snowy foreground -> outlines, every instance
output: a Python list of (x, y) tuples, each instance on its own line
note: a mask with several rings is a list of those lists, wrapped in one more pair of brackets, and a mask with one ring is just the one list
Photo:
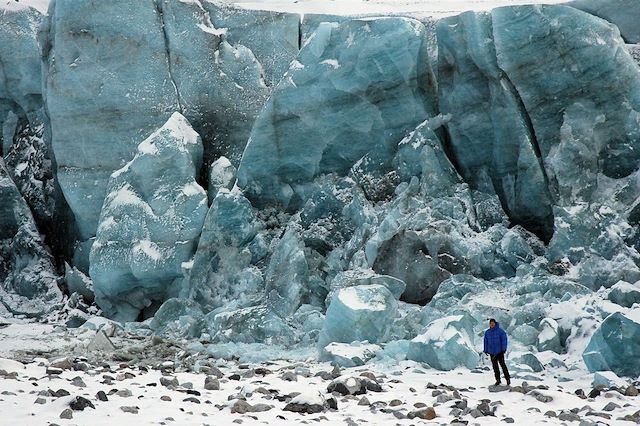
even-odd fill
[[(410, 360), (388, 365), (375, 364), (339, 370), (326, 363), (280, 361), (255, 365), (191, 354), (181, 348), (179, 343), (160, 339), (135, 337), (120, 331), (110, 340), (116, 345), (115, 351), (99, 352), (86, 349), (97, 333), (87, 328), (71, 329), (41, 324), (12, 323), (0, 327), (0, 425), (63, 425), (164, 424), (168, 425), (287, 424), (448, 424), (492, 424), (513, 423), (519, 425), (544, 424), (632, 424), (638, 421), (639, 397), (622, 395), (636, 393), (635, 389), (619, 382), (620, 390), (614, 390), (615, 383), (593, 388), (594, 375), (581, 371), (549, 367), (541, 373), (516, 373), (511, 388), (493, 388), (493, 376), (487, 363), (475, 370), (459, 369), (448, 372), (434, 371)], [(369, 389), (361, 395), (344, 395), (356, 381), (350, 377), (360, 380)], [(319, 413), (289, 412), (290, 407)], [(337, 402), (337, 409), (327, 408)], [(333, 394), (327, 389), (333, 383)], [(427, 421), (434, 412), (436, 417)], [(335, 385), (342, 381), (346, 386)]]

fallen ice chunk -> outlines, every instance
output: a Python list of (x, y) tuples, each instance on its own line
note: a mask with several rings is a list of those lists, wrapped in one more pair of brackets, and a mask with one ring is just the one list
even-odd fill
[(611, 289), (608, 295), (608, 299), (617, 304), (624, 307), (632, 307), (636, 303), (640, 303), (640, 281), (634, 285), (623, 281), (618, 281)]
[(364, 365), (366, 363), (375, 356), (381, 349), (380, 345), (370, 344), (367, 342), (354, 342), (350, 344), (332, 342), (323, 349), (321, 355), (321, 361), (330, 361), (337, 364), (342, 367), (351, 367)]
[(636, 309), (625, 314), (617, 312), (607, 317), (593, 335), (582, 356), (590, 372), (610, 370), (620, 376), (637, 377), (640, 373), (640, 358), (638, 354), (640, 350), (640, 309)]
[(398, 304), (391, 292), (385, 287), (379, 284), (371, 284), (344, 288), (335, 293), (326, 314), (325, 322), (319, 338), (319, 347), (324, 348), (331, 342), (339, 342), (348, 343), (366, 340), (373, 343), (382, 342), (388, 338), (391, 326), (398, 309)]
[(479, 356), (474, 346), (473, 339), (473, 327), (477, 320), (466, 314), (446, 317), (435, 320), (428, 325), (425, 333), (414, 338), (411, 342), (407, 356), (408, 359), (426, 363), (432, 367), (441, 370), (451, 370), (462, 365), (472, 369), (478, 364)]

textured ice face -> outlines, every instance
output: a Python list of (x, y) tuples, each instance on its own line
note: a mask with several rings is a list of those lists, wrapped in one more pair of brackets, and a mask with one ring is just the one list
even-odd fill
[(92, 247), (90, 259), (90, 275), (94, 282), (97, 303), (109, 317), (130, 321), (136, 319), (140, 311), (156, 303), (161, 303), (169, 294), (177, 294), (180, 288), (172, 288), (173, 281), (182, 277), (181, 264), (190, 259), (194, 252), (197, 240), (200, 235), (207, 209), (206, 192), (194, 181), (202, 159), (202, 141), (182, 115), (175, 112), (164, 125), (141, 143), (134, 159), (112, 174), (100, 218), (96, 240)]
[(327, 311), (325, 322), (319, 338), (319, 347), (323, 348), (331, 342), (339, 342), (348, 343), (367, 340), (371, 343), (383, 342), (389, 338), (390, 327), (397, 311), (397, 302), (387, 288), (378, 284), (371, 284), (344, 288), (336, 292)]
[(640, 361), (637, 355), (640, 350), (640, 309), (637, 308), (627, 314), (615, 313), (606, 318), (593, 335), (583, 354), (583, 358), (590, 372), (610, 370), (621, 376), (637, 377), (640, 373)]
[(374, 164), (373, 174), (385, 174), (399, 141), (422, 120), (434, 114), (434, 82), (426, 52), (424, 26), (416, 21), (405, 19), (351, 20), (340, 25), (333, 23), (321, 24), (305, 44), (300, 53), (278, 85), (255, 123), (238, 172), (238, 183), (255, 205), (299, 206), (302, 189), (317, 176), (329, 173), (346, 174), (357, 161), (363, 158)]

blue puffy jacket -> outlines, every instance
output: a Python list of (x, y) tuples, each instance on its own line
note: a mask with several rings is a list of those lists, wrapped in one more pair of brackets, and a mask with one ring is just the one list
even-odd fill
[(490, 328), (485, 331), (484, 338), (484, 352), (488, 353), (491, 355), (496, 355), (502, 352), (506, 352), (507, 348), (507, 335), (505, 331), (501, 329), (499, 323), (496, 323), (496, 326), (492, 329)]

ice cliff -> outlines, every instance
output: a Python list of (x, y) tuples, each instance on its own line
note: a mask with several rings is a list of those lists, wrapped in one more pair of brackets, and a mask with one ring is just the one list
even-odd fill
[(289, 348), (317, 346), (320, 357), (346, 363), (340, 345), (354, 343), (377, 359), (413, 359), (443, 370), (478, 363), (477, 347), (486, 318), (496, 317), (514, 338), (514, 350), (582, 354), (589, 370), (609, 369), (624, 375), (640, 375), (639, 365), (625, 361), (639, 354), (626, 340), (639, 334), (640, 252), (640, 69), (636, 60), (640, 6), (630, 1), (578, 0), (567, 5), (514, 6), (435, 19), (408, 15), (354, 17), (250, 11), (214, 1), (154, 0), (52, 0), (47, 13), (22, 4), (0, 5), (0, 117), (3, 159), (0, 170), (0, 313), (41, 317), (69, 301), (64, 294), (78, 292), (87, 305), (94, 301), (106, 316), (161, 334), (199, 339), (211, 349), (220, 344), (267, 344)]

